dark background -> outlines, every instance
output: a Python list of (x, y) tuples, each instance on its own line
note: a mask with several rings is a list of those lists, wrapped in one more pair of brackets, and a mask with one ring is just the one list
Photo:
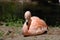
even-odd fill
[(13, 21), (14, 22), (20, 19), (23, 19), (24, 21), (24, 16), (23, 16), (26, 11), (31, 11), (32, 15), (33, 16), (37, 16), (46, 21), (47, 24), (50, 25), (54, 26), (57, 25), (57, 26), (60, 25), (60, 8), (58, 0), (50, 0), (51, 2), (52, 3), (48, 3), (48, 0), (32, 0), (33, 3), (35, 1), (39, 4), (35, 4), (23, 2), (23, 4), (22, 4), (19, 2), (0, 2), (0, 21), (9, 22)]

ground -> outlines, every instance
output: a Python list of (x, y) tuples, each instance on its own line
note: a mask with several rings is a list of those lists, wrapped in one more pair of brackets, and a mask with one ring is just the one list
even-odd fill
[[(4, 32), (2, 37), (0, 37), (0, 40), (3, 40), (1, 39), (6, 40), (60, 40), (60, 28), (58, 27), (51, 27), (47, 28), (49, 29), (47, 33), (45, 34), (34, 36), (25, 37), (23, 36), (21, 31), (21, 27), (12, 27), (0, 26), (0, 31)], [(8, 34), (7, 34), (10, 30), (11, 32)]]

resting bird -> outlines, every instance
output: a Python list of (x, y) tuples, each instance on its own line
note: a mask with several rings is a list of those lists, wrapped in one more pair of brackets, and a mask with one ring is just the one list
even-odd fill
[(35, 35), (42, 34), (49, 29), (48, 28), (48, 27), (44, 20), (40, 19), (40, 18), (35, 16), (31, 16), (31, 12), (30, 11), (26, 11), (24, 15), (26, 21), (25, 22), (23, 25), (22, 29), (22, 33), (24, 36), (28, 36)]

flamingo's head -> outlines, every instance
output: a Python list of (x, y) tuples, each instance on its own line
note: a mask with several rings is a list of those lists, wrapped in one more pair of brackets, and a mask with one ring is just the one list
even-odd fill
[(30, 19), (31, 17), (31, 12), (30, 11), (26, 11), (24, 15), (24, 16), (26, 20), (27, 23)]

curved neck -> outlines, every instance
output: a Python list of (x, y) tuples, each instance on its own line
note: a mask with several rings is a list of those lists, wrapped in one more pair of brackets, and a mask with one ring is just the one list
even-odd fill
[(31, 19), (27, 21), (26, 24), (28, 27), (28, 31), (31, 24)]

